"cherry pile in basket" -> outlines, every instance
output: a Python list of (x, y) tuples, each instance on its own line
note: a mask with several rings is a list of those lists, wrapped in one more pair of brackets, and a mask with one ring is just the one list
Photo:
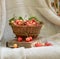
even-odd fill
[(18, 26), (22, 25), (33, 26), (40, 26), (38, 25), (42, 24), (42, 22), (36, 19), (38, 18), (34, 17), (31, 17), (26, 20), (25, 21), (22, 17), (18, 17), (17, 19), (13, 17), (13, 19), (12, 17), (9, 21), (10, 23), (15, 25)]

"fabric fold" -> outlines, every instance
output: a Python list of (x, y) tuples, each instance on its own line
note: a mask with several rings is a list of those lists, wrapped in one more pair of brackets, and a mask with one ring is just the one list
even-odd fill
[(23, 47), (19, 48), (16, 48), (14, 49), (2, 47), (1, 52), (1, 59), (26, 59), (26, 57), (24, 53), (24, 48)]
[(1, 20), (0, 18), (1, 22), (1, 23), (0, 27), (1, 25), (0, 32), (0, 40), (1, 40), (3, 35), (5, 26), (6, 20), (6, 4), (5, 0), (1, 0)]

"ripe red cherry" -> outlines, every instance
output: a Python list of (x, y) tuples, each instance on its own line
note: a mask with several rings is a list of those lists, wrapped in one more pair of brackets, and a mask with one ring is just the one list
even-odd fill
[(26, 25), (30, 26), (32, 25), (28, 22), (26, 22)]
[(45, 41), (45, 46), (52, 46), (52, 43), (46, 42)]
[(42, 43), (35, 43), (35, 47), (39, 47), (43, 46)]
[(16, 26), (19, 26), (14, 22), (13, 24)]
[(26, 38), (26, 42), (30, 42), (30, 38)]
[(32, 37), (28, 37), (30, 38), (30, 40), (31, 42), (33, 38)]
[(30, 21), (31, 25), (33, 22), (31, 19)]
[(24, 21), (22, 20), (17, 20), (14, 22), (18, 25), (20, 25), (24, 23)]
[(20, 21), (16, 24), (20, 25), (22, 23)]
[(16, 24), (17, 23), (21, 20), (16, 19), (18, 20), (15, 20)]
[(18, 37), (18, 42), (21, 42), (22, 40), (22, 38), (20, 37)]
[(36, 22), (36, 20), (34, 19), (31, 20), (34, 22)]
[(26, 42), (28, 42), (32, 41), (32, 37), (27, 37), (26, 40)]
[(31, 24), (35, 25), (38, 23), (34, 22)]

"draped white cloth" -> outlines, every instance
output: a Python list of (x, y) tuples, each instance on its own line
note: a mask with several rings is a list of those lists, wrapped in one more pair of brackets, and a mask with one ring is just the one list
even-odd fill
[(19, 49), (15, 48), (17, 49), (13, 49), (2, 47), (0, 47), (1, 48), (1, 52), (0, 57), (1, 55), (0, 59), (26, 59), (26, 57), (24, 53), (25, 53), (24, 50), (24, 48), (17, 48)]
[(26, 49), (24, 48), (19, 48), (13, 49), (9, 48), (1, 47), (1, 52), (0, 56), (2, 56), (0, 58), (3, 59), (60, 59), (60, 46), (52, 46), (54, 47), (51, 46), (49, 47), (45, 47), (31, 48)]
[[(46, 6), (48, 6), (46, 3), (46, 1), (43, 7), (44, 8), (37, 8), (42, 15), (48, 20), (57, 25), (60, 25), (60, 18), (55, 14), (50, 10), (52, 9), (48, 9), (50, 8)], [(47, 1), (50, 2), (50, 1), (51, 0)], [(51, 8), (50, 4), (49, 5)], [(42, 0), (44, 1), (46, 0)], [(43, 5), (43, 4), (42, 3), (42, 5)], [(47, 16), (48, 16), (48, 17), (47, 18)]]
[[(12, 0), (0, 0), (1, 2), (0, 2), (0, 8), (1, 10), (0, 11), (1, 14), (0, 16), (1, 16), (0, 18), (2, 19), (0, 19), (0, 27), (1, 29), (0, 29), (0, 40), (2, 38), (3, 32), (4, 32), (4, 35), (6, 37), (7, 36), (9, 38), (10, 36), (14, 36), (12, 34), (11, 28), (9, 27), (9, 25), (8, 25), (8, 20), (9, 18), (13, 17), (14, 14), (15, 16), (22, 16), (25, 19), (28, 18), (29, 16), (36, 16), (38, 19), (42, 20), (43, 19), (42, 16), (45, 17), (48, 20), (57, 25), (60, 25), (60, 18), (58, 16), (57, 17), (55, 12), (51, 6), (50, 4), (51, 3), (50, 0), (33, 0), (31, 1), (31, 0), (14, 0), (13, 2)], [(51, 33), (55, 31), (53, 30), (50, 32)], [(5, 27), (5, 32), (4, 32), (4, 27)], [(51, 29), (53, 28), (53, 25)], [(5, 27), (5, 25), (7, 26)], [(9, 36), (7, 36), (8, 34)], [(49, 30), (46, 30), (49, 31)], [(41, 15), (43, 15), (41, 16)], [(48, 2), (49, 2), (49, 3)], [(53, 11), (53, 12), (52, 11)], [(55, 14), (54, 13), (55, 13)], [(6, 16), (7, 15), (7, 16)], [(44, 21), (45, 22), (45, 21)], [(48, 21), (47, 21), (48, 22)], [(5, 23), (6, 23), (6, 24)], [(50, 26), (50, 25), (49, 25)]]
[(49, 46), (39, 47), (25, 48), (22, 47), (13, 49), (11, 48), (4, 47), (0, 47), (0, 59), (60, 59), (60, 33), (57, 34), (48, 38), (42, 39), (45, 40), (45, 39), (53, 44), (53, 46)]

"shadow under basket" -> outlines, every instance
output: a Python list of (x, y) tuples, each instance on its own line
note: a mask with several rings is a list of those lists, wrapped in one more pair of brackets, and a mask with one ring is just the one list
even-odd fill
[(41, 24), (37, 26), (31, 26), (23, 25), (17, 26), (13, 24), (10, 24), (11, 28), (12, 26), (13, 33), (17, 36), (15, 37), (23, 36), (21, 37), (31, 36), (35, 38), (40, 34), (40, 31), (43, 24)]

